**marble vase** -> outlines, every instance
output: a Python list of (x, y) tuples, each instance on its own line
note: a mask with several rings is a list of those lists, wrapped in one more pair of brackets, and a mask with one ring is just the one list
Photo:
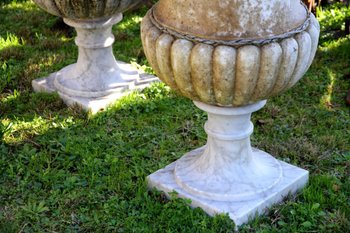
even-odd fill
[(175, 191), (180, 197), (192, 199), (192, 207), (200, 207), (209, 214), (228, 213), (237, 226), (247, 222), (251, 218), (264, 212), (267, 208), (304, 187), (308, 180), (308, 171), (278, 160), (267, 153), (251, 147), (250, 138), (254, 127), (250, 120), (251, 114), (264, 106), (267, 98), (280, 94), (295, 85), (308, 69), (316, 53), (319, 34), (319, 24), (315, 18), (299, 0), (269, 0), (265, 1), (255, 0), (202, 1), (160, 0), (144, 17), (141, 27), (141, 36), (146, 56), (159, 78), (181, 94), (193, 100), (197, 107), (208, 113), (208, 122), (203, 126), (208, 136), (206, 145), (188, 153), (173, 163), (147, 177), (149, 187), (164, 191), (170, 198), (170, 192)]
[(190, 152), (166, 167), (155, 172), (147, 177), (149, 187), (163, 191), (170, 199), (170, 193), (175, 191), (180, 198), (192, 199), (192, 207), (200, 207), (210, 215), (222, 213), (227, 213), (237, 226), (247, 222), (256, 215), (264, 213), (268, 207), (279, 202), (290, 193), (294, 193), (306, 185), (308, 178), (308, 171), (278, 160), (266, 152), (251, 147), (250, 136), (253, 132), (253, 125), (250, 119), (252, 113), (260, 109), (265, 105), (266, 101), (259, 101), (253, 104), (234, 108), (213, 106), (199, 102), (194, 102), (197, 107), (208, 113), (208, 120), (203, 127), (208, 136), (206, 145)]
[(70, 4), (66, 1), (34, 0), (39, 6), (50, 13), (64, 18), (64, 22), (68, 25), (75, 28), (77, 32), (77, 36), (75, 42), (79, 49), (77, 62), (62, 69), (44, 78), (33, 80), (32, 84), (34, 91), (41, 91), (52, 92), (57, 91), (61, 98), (69, 105), (77, 104), (87, 110), (94, 112), (101, 110), (129, 91), (143, 88), (152, 82), (157, 81), (156, 77), (145, 74), (141, 74), (129, 64), (124, 63), (116, 60), (113, 54), (112, 48), (115, 38), (112, 32), (112, 26), (122, 20), (122, 12), (133, 6), (139, 2), (139, 0), (118, 1), (110, 1), (106, 0), (97, 2), (76, 1)]

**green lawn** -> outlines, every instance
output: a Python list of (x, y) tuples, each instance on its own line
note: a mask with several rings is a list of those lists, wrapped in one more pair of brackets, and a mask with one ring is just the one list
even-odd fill
[[(233, 232), (234, 224), (226, 215), (208, 217), (202, 210), (189, 208), (186, 200), (176, 199), (169, 201), (160, 193), (147, 191), (145, 177), (155, 171), (176, 160), (186, 152), (205, 144), (206, 136), (202, 127), (206, 119), (206, 114), (195, 107), (190, 100), (181, 97), (162, 84), (156, 84), (140, 93), (133, 93), (117, 102), (106, 111), (93, 115), (84, 112), (77, 108), (67, 108), (56, 95), (32, 93), (31, 80), (45, 76), (75, 61), (77, 57), (77, 48), (74, 43), (74, 32), (57, 23), (57, 18), (41, 11), (30, 1), (14, 2), (0, 5), (0, 232), (223, 232)], [(333, 7), (319, 14), (323, 31), (317, 56), (311, 68), (302, 80), (292, 89), (280, 96), (269, 99), (266, 107), (252, 116), (255, 129), (251, 144), (274, 155), (278, 158), (311, 171), (309, 185), (297, 195), (289, 197), (284, 203), (275, 206), (264, 216), (255, 219), (240, 228), (240, 232), (350, 232), (350, 108), (346, 106), (344, 98), (350, 87), (350, 37), (339, 37), (343, 19), (350, 9)], [(113, 49), (117, 58), (132, 63), (147, 71), (151, 71), (143, 53), (139, 33), (139, 23), (147, 9), (125, 14), (124, 20), (113, 29), (117, 39)]]

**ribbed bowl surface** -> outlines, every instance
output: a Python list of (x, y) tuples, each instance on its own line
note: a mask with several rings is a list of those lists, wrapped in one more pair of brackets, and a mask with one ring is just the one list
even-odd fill
[(142, 0), (33, 0), (37, 5), (49, 13), (65, 18), (83, 20), (103, 18), (111, 16), (117, 13), (121, 13), (125, 11), (131, 7), (139, 3)]
[(141, 23), (141, 36), (144, 49), (147, 59), (159, 78), (171, 87), (190, 99), (200, 101), (208, 104), (222, 106), (243, 106), (276, 95), (292, 87), (305, 73), (311, 64), (317, 49), (319, 34), (319, 24), (313, 15), (310, 16), (310, 23), (306, 29), (287, 38), (261, 45), (248, 44), (237, 46), (232, 46), (216, 44), (207, 44), (189, 40), (185, 38), (180, 38), (156, 26), (152, 20), (150, 10)]

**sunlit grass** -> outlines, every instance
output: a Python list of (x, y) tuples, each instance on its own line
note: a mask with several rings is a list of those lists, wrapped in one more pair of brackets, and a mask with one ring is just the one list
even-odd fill
[(11, 47), (18, 47), (24, 44), (24, 41), (19, 38), (15, 35), (11, 34), (9, 34), (4, 38), (0, 36), (0, 50)]
[(336, 78), (334, 73), (328, 70), (327, 75), (328, 76), (330, 81), (327, 87), (326, 93), (322, 96), (321, 101), (321, 102), (326, 108), (331, 109), (332, 107), (332, 97), (334, 90), (334, 86)]
[(142, 20), (142, 17), (138, 15), (135, 15), (133, 16), (121, 21), (122, 22), (118, 23), (118, 26), (117, 27), (121, 30), (126, 31), (124, 30), (129, 30), (130, 27), (133, 27), (137, 25), (138, 26)]
[(339, 29), (344, 30), (345, 28), (345, 18), (350, 17), (350, 6), (346, 6), (345, 4), (341, 4), (337, 3), (339, 4), (333, 4), (327, 8), (323, 9), (322, 7), (318, 7), (317, 11), (317, 18), (321, 24), (321, 28), (323, 31), (328, 30), (335, 29)]

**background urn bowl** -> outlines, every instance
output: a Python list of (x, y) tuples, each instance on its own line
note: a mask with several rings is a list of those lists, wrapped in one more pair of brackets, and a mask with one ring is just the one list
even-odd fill
[(77, 20), (85, 20), (103, 18), (109, 17), (114, 15), (118, 13), (122, 13), (132, 7), (141, 2), (141, 0), (85, 0), (34, 0), (34, 2), (44, 10), (54, 15), (66, 18)]
[[(152, 8), (144, 18), (141, 25), (141, 36), (146, 57), (160, 79), (168, 85), (190, 99), (213, 105), (224, 106), (243, 106), (278, 94), (292, 87), (304, 74), (311, 64), (317, 49), (319, 34), (319, 25), (313, 14), (309, 14), (305, 28), (289, 35), (284, 38), (279, 38), (258, 44), (250, 43), (230, 44), (230, 40), (221, 42), (210, 39), (201, 41), (196, 38), (198, 35), (191, 37), (190, 33), (181, 32), (177, 34), (176, 29), (158, 24), (153, 16)], [(260, 37), (258, 41), (262, 41), (265, 39)]]

